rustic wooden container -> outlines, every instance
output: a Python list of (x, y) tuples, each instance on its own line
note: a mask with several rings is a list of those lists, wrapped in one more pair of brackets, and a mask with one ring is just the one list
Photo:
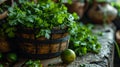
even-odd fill
[(41, 37), (37, 38), (36, 39), (35, 34), (33, 29), (26, 29), (28, 28), (21, 30), (19, 27), (17, 34), (17, 39), (19, 47), (20, 54), (21, 52), (22, 54), (23, 55), (29, 58), (34, 58), (45, 59), (54, 57), (59, 56), (61, 52), (67, 48), (68, 48), (69, 38), (70, 38), (67, 32), (65, 31), (67, 30), (53, 30), (51, 36), (51, 38), (49, 39), (44, 38), (46, 37)]

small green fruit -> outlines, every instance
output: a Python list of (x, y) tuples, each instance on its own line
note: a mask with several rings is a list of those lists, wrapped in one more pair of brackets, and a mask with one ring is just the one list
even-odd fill
[(70, 49), (68, 49), (64, 50), (61, 54), (61, 59), (63, 62), (64, 63), (68, 64), (72, 62), (76, 59), (76, 55), (74, 51)]
[(7, 54), (7, 59), (9, 62), (13, 62), (17, 61), (17, 55), (14, 53), (11, 53)]

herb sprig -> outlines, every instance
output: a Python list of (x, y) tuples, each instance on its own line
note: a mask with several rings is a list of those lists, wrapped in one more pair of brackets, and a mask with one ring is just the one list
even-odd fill
[[(91, 30), (92, 30), (92, 26), (90, 25), (77, 24), (73, 34), (71, 34), (71, 38), (70, 43), (71, 41), (69, 48), (73, 49), (78, 56), (81, 56), (87, 54), (88, 52), (92, 52), (97, 53), (100, 51), (101, 46), (99, 42), (98, 41), (97, 36), (94, 36)], [(72, 30), (71, 31), (72, 33)]]

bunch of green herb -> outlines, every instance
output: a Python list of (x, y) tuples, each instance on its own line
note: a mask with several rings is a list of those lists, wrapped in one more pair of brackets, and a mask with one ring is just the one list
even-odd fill
[(98, 41), (97, 37), (93, 35), (92, 30), (91, 32), (92, 26), (90, 25), (77, 24), (76, 26), (75, 24), (76, 28), (74, 28), (74, 32), (72, 29), (71, 32), (72, 33), (71, 36), (70, 44), (69, 48), (73, 49), (78, 56), (80, 56), (84, 55), (89, 52), (91, 52), (98, 53), (100, 50), (101, 46), (99, 42)]
[(24, 64), (28, 67), (42, 67), (42, 65), (40, 61), (41, 60), (29, 60)]
[(6, 28), (6, 32), (9, 36), (13, 36), (16, 29), (15, 27), (17, 26), (21, 26), (23, 28), (29, 28), (33, 29), (34, 28), (39, 30), (34, 31), (36, 35), (37, 38), (41, 36), (44, 36), (49, 39), (50, 38), (51, 30), (55, 28), (59, 29), (63, 29), (67, 27), (67, 28), (71, 27), (72, 24), (75, 23), (74, 19), (78, 19), (78, 17), (76, 13), (72, 14), (68, 13), (67, 10), (67, 9), (63, 4), (59, 3), (54, 3), (53, 1), (49, 0), (43, 1), (36, 3), (25, 0), (20, 0), (19, 2), (19, 6), (18, 4), (14, 4), (14, 7), (9, 8), (8, 19), (7, 18), (8, 22), (9, 23), (4, 26)]

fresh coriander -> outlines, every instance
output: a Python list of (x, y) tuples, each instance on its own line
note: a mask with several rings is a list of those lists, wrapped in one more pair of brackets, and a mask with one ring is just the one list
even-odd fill
[(101, 46), (97, 39), (97, 37), (93, 35), (91, 30), (92, 28), (87, 25), (80, 24), (74, 25), (72, 26), (77, 27), (72, 30), (70, 30), (71, 34), (71, 37), (70, 44), (69, 48), (73, 49), (78, 56), (80, 56), (84, 55), (89, 52), (91, 52), (98, 53), (100, 50)]
[[(9, 8), (8, 19), (8, 24), (6, 24), (10, 26), (7, 26), (6, 30), (10, 29), (10, 31), (6, 31), (7, 34), (11, 36), (11, 32), (13, 37), (13, 32), (14, 32), (16, 28), (14, 27), (19, 26), (23, 28), (29, 28), (33, 29), (34, 28), (38, 30), (34, 31), (36, 35), (37, 38), (41, 36), (45, 36), (48, 40), (50, 38), (51, 30), (55, 29), (53, 28), (61, 29), (70, 28), (74, 24), (75, 24), (75, 21), (74, 20), (78, 19), (78, 18), (77, 14), (74, 13), (73, 15), (67, 12), (67, 9), (64, 4), (60, 3), (54, 3), (53, 1), (49, 0), (47, 0), (43, 2), (42, 1), (37, 3), (34, 3), (32, 0), (31, 2), (26, 0), (25, 1), (21, 0), (18, 2), (20, 2), (18, 6), (18, 4), (14, 4), (14, 7)], [(10, 28), (11, 27), (13, 28)]]

